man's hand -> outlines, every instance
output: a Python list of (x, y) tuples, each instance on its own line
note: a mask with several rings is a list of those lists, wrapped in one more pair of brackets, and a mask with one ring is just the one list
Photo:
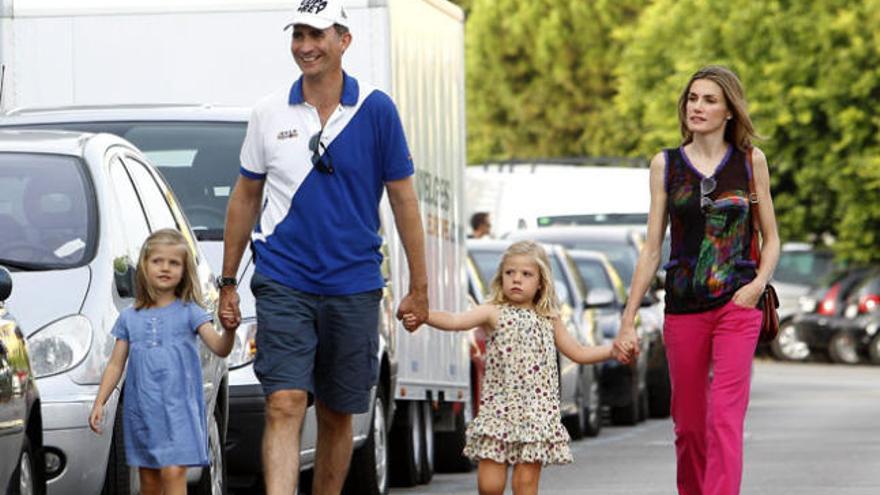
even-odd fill
[[(421, 324), (427, 320), (428, 314), (428, 300), (426, 291), (418, 290), (420, 291), (410, 291), (400, 304), (396, 315), (399, 320), (403, 320), (404, 328), (410, 332), (415, 332)], [(405, 320), (403, 316), (407, 316)]]
[(221, 326), (228, 331), (235, 331), (238, 327), (241, 321), (239, 303), (240, 299), (235, 286), (227, 286), (220, 289), (219, 314)]

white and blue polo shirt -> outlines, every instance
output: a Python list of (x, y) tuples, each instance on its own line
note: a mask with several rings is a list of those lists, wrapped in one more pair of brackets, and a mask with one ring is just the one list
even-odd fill
[[(379, 206), (386, 182), (411, 177), (414, 168), (397, 109), (388, 95), (345, 74), (340, 104), (322, 130), (318, 110), (303, 99), (301, 78), (291, 86), (261, 99), (253, 109), (241, 153), (241, 174), (250, 179), (265, 180), (263, 210), (252, 236), (256, 257), (256, 271), (288, 287), (319, 295), (345, 295), (383, 288)], [(312, 166), (309, 139), (319, 132), (321, 136), (323, 160), (335, 168), (332, 174), (323, 173)]]

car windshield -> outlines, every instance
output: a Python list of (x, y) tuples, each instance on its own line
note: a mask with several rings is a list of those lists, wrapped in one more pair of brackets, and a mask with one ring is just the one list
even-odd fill
[(625, 225), (642, 226), (646, 224), (648, 216), (647, 213), (601, 213), (597, 214), (568, 215), (552, 216), (546, 216), (538, 217), (537, 224), (540, 227), (556, 226), (599, 225)]
[(830, 272), (834, 267), (833, 257), (831, 253), (812, 251), (787, 251), (783, 250), (774, 273), (774, 279), (780, 282), (810, 286)]
[(588, 290), (599, 289), (606, 289), (614, 292), (614, 288), (606, 275), (604, 267), (600, 261), (589, 259), (575, 259), (575, 263), (579, 271), (587, 286)]
[(96, 242), (95, 198), (91, 183), (87, 180), (83, 163), (75, 157), (32, 153), (0, 153), (0, 264), (14, 270), (45, 270), (77, 267), (87, 263), (93, 255)]
[(105, 132), (121, 136), (139, 148), (161, 172), (179, 200), (198, 240), (222, 240), (227, 202), (240, 170), (239, 154), (246, 130), (246, 122), (179, 122), (99, 122), (42, 124), (30, 127), (59, 128), (88, 132)]
[(625, 285), (629, 288), (638, 258), (638, 254), (634, 246), (624, 242), (617, 243), (594, 241), (586, 239), (580, 239), (571, 243), (571, 248), (576, 249), (598, 251), (606, 255), (608, 259), (620, 276)]

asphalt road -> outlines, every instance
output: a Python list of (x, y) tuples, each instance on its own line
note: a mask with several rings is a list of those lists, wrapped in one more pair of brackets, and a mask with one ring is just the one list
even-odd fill
[[(862, 366), (850, 367), (820, 363), (792, 364), (760, 360), (756, 362), (751, 403), (746, 423), (743, 495), (880, 495), (880, 367)], [(605, 427), (599, 437), (572, 443), (575, 464), (544, 469), (540, 490), (542, 494), (675, 495), (675, 464), (671, 420), (650, 420), (635, 427)], [(465, 474), (436, 474), (431, 484), (405, 489), (392, 489), (391, 494), (472, 494), (476, 492), (476, 476), (474, 472)]]

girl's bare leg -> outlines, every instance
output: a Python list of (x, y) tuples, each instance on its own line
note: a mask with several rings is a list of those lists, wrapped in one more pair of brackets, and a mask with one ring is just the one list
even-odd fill
[(514, 465), (512, 481), (512, 486), (514, 495), (536, 495), (538, 492), (540, 476), (542, 467), (540, 463), (527, 463), (525, 464), (518, 464)]
[(164, 491), (164, 495), (186, 495), (186, 468), (182, 466), (168, 466), (161, 468), (161, 481)]
[(162, 481), (160, 471), (159, 469), (140, 467), (139, 469), (140, 485), (140, 493), (143, 495), (162, 495)]
[(507, 475), (507, 464), (498, 463), (491, 460), (484, 459), (479, 461), (478, 468), (478, 491), (480, 495), (502, 495), (505, 487)]

